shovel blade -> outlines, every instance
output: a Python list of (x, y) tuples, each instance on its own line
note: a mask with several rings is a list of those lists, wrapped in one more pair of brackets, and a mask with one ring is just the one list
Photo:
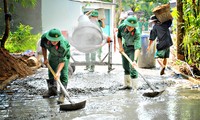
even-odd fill
[(165, 90), (158, 92), (152, 92), (144, 93), (143, 96), (148, 97), (153, 97), (151, 98), (156, 97), (157, 97), (161, 95), (164, 91)]
[(66, 104), (64, 104), (60, 105), (60, 110), (66, 111), (70, 111), (77, 110), (84, 108), (86, 104), (86, 100), (78, 103)]

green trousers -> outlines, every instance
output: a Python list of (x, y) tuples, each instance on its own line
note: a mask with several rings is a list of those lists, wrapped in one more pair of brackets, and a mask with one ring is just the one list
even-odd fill
[[(122, 63), (124, 70), (124, 74), (126, 75), (130, 75), (131, 78), (137, 78), (138, 76), (138, 72), (133, 68), (132, 67), (132, 66), (126, 58), (122, 55)], [(133, 62), (134, 58), (134, 54), (135, 50), (134, 51), (134, 46), (130, 46), (128, 47), (124, 45), (123, 44), (124, 51)]]
[[(69, 61), (70, 60), (66, 61), (64, 66), (62, 70), (61, 69), (60, 79), (61, 83), (65, 86), (67, 86), (68, 80), (68, 67)], [(49, 57), (49, 63), (52, 68), (56, 73), (57, 69), (59, 62), (58, 63), (59, 60), (58, 59), (60, 58), (56, 57)], [(49, 80), (54, 80), (54, 76), (53, 75), (50, 71), (49, 69), (48, 73), (49, 77)]]
[(98, 49), (97, 52), (97, 56), (100, 60), (101, 59), (102, 49), (102, 47)]
[(88, 67), (89, 66), (95, 65), (89, 62), (95, 62), (96, 60), (96, 52), (92, 52), (94, 53), (86, 53), (85, 56), (86, 62), (88, 63)]

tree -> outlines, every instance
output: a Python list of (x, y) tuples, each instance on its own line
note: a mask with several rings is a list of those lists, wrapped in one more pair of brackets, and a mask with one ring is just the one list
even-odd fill
[(183, 41), (184, 31), (183, 22), (184, 24), (183, 14), (184, 16), (183, 9), (183, 5), (182, 0), (177, 0), (177, 10), (179, 14), (178, 16), (177, 23), (177, 58), (181, 60), (184, 60), (184, 52), (182, 46), (181, 46)]
[[(3, 0), (4, 9), (5, 17), (5, 31), (3, 36), (1, 40), (0, 55), (0, 72), (0, 82), (1, 80), (0, 86), (0, 90), (4, 89), (10, 81), (11, 81), (19, 77), (24, 77), (33, 74), (34, 72), (22, 59), (16, 58), (11, 55), (10, 54), (7, 50), (5, 50), (4, 46), (7, 39), (9, 37), (10, 27), (11, 14), (9, 13), (8, 2), (8, 0)], [(22, 6), (25, 6), (27, 3), (27, 6), (31, 5), (35, 5), (37, 1), (35, 0), (13, 0), (13, 2), (18, 2), (22, 4)], [(11, 1), (11, 0), (9, 1), (10, 3)]]
[[(10, 20), (12, 19), (11, 17), (11, 13), (7, 10), (9, 9), (8, 6), (8, 0), (3, 0), (4, 7), (5, 21), (5, 31), (3, 36), (1, 40), (1, 46), (0, 46), (1, 48), (5, 48), (5, 43), (9, 35), (10, 27)], [(13, 2), (15, 2), (19, 3), (24, 7), (34, 7), (36, 5), (37, 1), (38, 0), (13, 0)]]
[(11, 16), (8, 12), (8, 0), (4, 0), (4, 6), (5, 20), (5, 32), (1, 41), (1, 47), (4, 48), (5, 43), (9, 35), (10, 25)]

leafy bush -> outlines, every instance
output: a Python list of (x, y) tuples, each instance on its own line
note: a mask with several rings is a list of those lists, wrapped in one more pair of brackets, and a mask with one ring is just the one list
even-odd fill
[(199, 40), (200, 34), (200, 13), (199, 8), (200, 10), (198, 3), (191, 1), (184, 1), (184, 18), (185, 22), (183, 28), (184, 26), (185, 31), (185, 35), (183, 41), (184, 54), (186, 58), (185, 58), (188, 63), (188, 64), (198, 67), (196, 68), (200, 68), (200, 38)]
[(13, 33), (10, 32), (9, 38), (8, 38), (6, 42), (5, 47), (9, 52), (14, 53), (25, 52), (23, 51), (30, 50), (34, 51), (36, 50), (36, 46), (37, 42), (39, 39), (41, 35), (42, 34), (37, 34), (35, 35), (31, 34), (31, 30), (33, 29), (31, 26), (27, 25), (20, 24), (17, 30)]

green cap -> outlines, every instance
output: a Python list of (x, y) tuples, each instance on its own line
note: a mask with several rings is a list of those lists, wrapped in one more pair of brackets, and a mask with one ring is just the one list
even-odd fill
[(125, 18), (124, 24), (125, 22), (125, 25), (132, 27), (137, 27), (137, 18), (134, 16), (129, 16), (126, 20)]
[(98, 17), (98, 12), (99, 11), (95, 10), (91, 12), (90, 16), (94, 17)]
[(48, 40), (53, 41), (59, 41), (64, 39), (64, 38), (60, 30), (55, 28), (48, 31), (50, 32), (47, 32), (46, 37)]

